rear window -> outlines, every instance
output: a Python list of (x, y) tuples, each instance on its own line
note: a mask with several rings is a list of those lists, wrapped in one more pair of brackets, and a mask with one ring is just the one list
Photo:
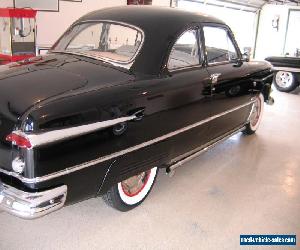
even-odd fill
[(105, 22), (100, 22), (98, 23), (86, 23), (77, 25), (67, 32), (54, 48), (53, 51), (60, 51), (77, 54), (90, 57), (123, 63), (131, 61), (141, 46), (143, 37), (141, 32), (139, 30), (125, 25)]

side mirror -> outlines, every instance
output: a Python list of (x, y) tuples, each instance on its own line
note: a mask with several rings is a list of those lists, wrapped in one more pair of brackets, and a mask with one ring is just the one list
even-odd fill
[(241, 62), (240, 58), (231, 58), (229, 61), (232, 63), (237, 63)]
[(245, 51), (242, 55), (243, 62), (244, 61), (249, 62), (250, 60), (250, 55), (246, 52)]
[(252, 53), (252, 48), (250, 47), (244, 47), (243, 49), (242, 60), (246, 62), (249, 62), (250, 61), (250, 57)]

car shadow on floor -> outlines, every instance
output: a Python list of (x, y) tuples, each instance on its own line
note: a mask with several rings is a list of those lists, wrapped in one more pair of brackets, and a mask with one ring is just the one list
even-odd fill
[(300, 87), (296, 88), (293, 92), (292, 90), (291, 94), (298, 95), (300, 96)]

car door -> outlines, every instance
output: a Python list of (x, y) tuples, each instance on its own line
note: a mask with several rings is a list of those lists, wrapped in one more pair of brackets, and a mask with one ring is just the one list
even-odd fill
[(248, 75), (248, 69), (247, 62), (241, 61), (241, 54), (231, 32), (227, 26), (214, 24), (207, 24), (203, 26), (203, 39), (205, 43), (207, 68), (211, 81), (211, 106), (211, 116), (214, 118), (210, 124), (210, 131), (211, 139), (218, 137), (244, 124), (249, 116), (251, 105), (252, 92), (250, 90), (253, 85)]
[[(210, 94), (206, 91), (210, 81), (208, 73), (206, 69), (203, 65), (203, 54), (200, 49), (199, 42), (199, 27), (187, 27), (178, 37), (174, 39), (174, 43), (171, 47), (166, 64), (166, 68), (162, 72), (161, 76), (154, 78), (150, 77), (145, 79), (144, 76), (137, 76), (136, 82), (130, 91), (128, 102), (130, 109), (144, 109), (143, 117), (139, 122), (131, 123), (125, 136), (128, 137), (123, 141), (135, 145), (154, 140), (158, 142), (156, 146), (165, 157), (169, 159), (173, 159), (191, 151), (198, 147), (207, 143), (208, 137), (209, 123), (204, 121), (210, 117)], [(131, 131), (135, 131), (131, 138)], [(144, 158), (151, 157), (144, 154)]]
[(204, 122), (210, 116), (209, 95), (205, 91), (209, 83), (209, 79), (207, 71), (203, 65), (204, 57), (200, 47), (200, 39), (199, 26), (186, 28), (175, 41), (173, 45), (168, 58), (166, 74), (158, 81), (161, 88), (161, 93), (165, 99), (165, 104), (168, 111), (163, 114), (161, 122), (165, 124), (169, 131), (173, 131), (174, 135), (172, 139), (172, 150), (171, 157), (175, 158), (207, 143), (208, 137), (208, 123)]
[[(132, 147), (140, 149), (123, 156), (115, 162), (110, 172), (109, 178), (115, 179), (112, 182), (118, 182), (152, 166), (161, 166), (158, 164), (167, 164), (178, 159), (183, 155), (190, 152), (196, 148), (204, 145), (208, 141), (209, 123), (205, 122), (210, 116), (210, 94), (205, 92), (209, 83), (209, 76), (207, 71), (203, 64), (203, 53), (201, 53), (199, 44), (199, 27), (188, 27), (175, 39), (173, 45), (171, 45), (170, 52), (166, 52), (166, 68), (162, 70), (161, 75), (156, 77), (140, 75), (137, 75), (135, 81), (128, 85), (124, 86), (124, 90), (119, 89), (119, 93), (124, 93), (121, 95), (113, 95), (117, 98), (124, 99), (123, 105), (119, 100), (117, 105), (108, 105), (111, 106), (118, 106), (120, 111), (129, 114), (137, 110), (144, 110), (140, 120), (128, 123), (128, 127), (122, 136), (117, 136), (112, 144), (115, 151), (125, 150), (130, 152)], [(108, 180), (105, 185), (111, 184), (112, 180)], [(104, 145), (107, 149), (108, 144)]]

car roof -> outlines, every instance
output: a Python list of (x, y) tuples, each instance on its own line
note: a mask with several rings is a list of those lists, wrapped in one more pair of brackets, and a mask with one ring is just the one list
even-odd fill
[(132, 67), (132, 71), (140, 72), (146, 74), (157, 74), (160, 72), (162, 64), (164, 60), (164, 56), (170, 45), (178, 35), (193, 24), (206, 23), (216, 23), (224, 25), (224, 22), (208, 15), (199, 13), (186, 11), (168, 7), (144, 6), (124, 6), (102, 9), (88, 13), (75, 22), (81, 22), (103, 20), (115, 21), (129, 24), (137, 27), (143, 30), (145, 37), (143, 46)]

